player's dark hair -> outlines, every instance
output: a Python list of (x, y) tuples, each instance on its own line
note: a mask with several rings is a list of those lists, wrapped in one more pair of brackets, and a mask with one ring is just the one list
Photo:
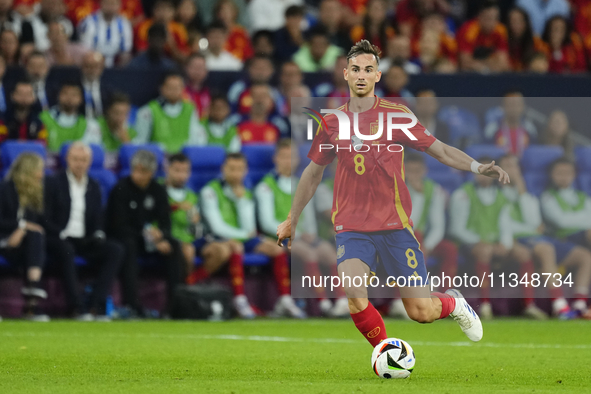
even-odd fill
[(236, 152), (232, 153), (228, 153), (225, 158), (224, 163), (225, 163), (230, 160), (239, 160), (246, 161), (246, 157), (240, 152)]
[(284, 148), (291, 148), (292, 144), (292, 142), (290, 138), (281, 138), (277, 143), (275, 151), (276, 153), (280, 150)]
[(268, 30), (258, 30), (252, 35), (252, 39), (251, 40), (253, 44), (262, 38), (267, 38), (272, 44), (273, 42), (274, 35), (272, 31)]
[(260, 54), (256, 54), (247, 61), (247, 68), (248, 68), (253, 65), (255, 61), (261, 60), (269, 62), (269, 64), (273, 67), (275, 66), (271, 57), (267, 55), (258, 53)]
[(306, 35), (307, 40), (310, 41), (315, 37), (323, 37), (327, 39), (328, 41), (329, 37), (329, 34), (327, 30), (327, 29), (322, 26), (316, 26), (310, 29), (309, 29)]
[(211, 102), (210, 100), (211, 105), (216, 101), (222, 101), (229, 105), (229, 101), (226, 95), (222, 93), (214, 93), (211, 98)]
[(575, 167), (575, 162), (567, 157), (563, 156), (553, 161), (548, 167), (548, 174), (551, 174), (555, 167), (562, 164), (566, 164)]
[(499, 5), (497, 1), (495, 0), (486, 0), (482, 2), (479, 8), (479, 12), (492, 8), (499, 8)]
[(161, 23), (155, 23), (149, 28), (147, 36), (148, 40), (152, 39), (166, 39), (167, 35), (167, 30), (165, 25)]
[(214, 30), (222, 30), (223, 32), (227, 32), (227, 28), (225, 24), (222, 21), (218, 20), (214, 20), (207, 28), (206, 33), (209, 33)]
[(126, 104), (130, 105), (131, 103), (129, 96), (125, 93), (118, 91), (110, 95), (110, 97), (108, 101), (107, 109), (117, 104)]
[(62, 82), (62, 83), (59, 90), (60, 92), (67, 88), (74, 88), (78, 90), (82, 95), (82, 88), (79, 82), (78, 82), (71, 80), (66, 80)]
[(180, 152), (172, 155), (168, 158), (168, 161), (169, 165), (174, 163), (176, 162), (181, 163), (185, 163), (190, 162), (189, 158), (184, 154)]
[(285, 18), (294, 17), (303, 17), (305, 14), (304, 8), (300, 6), (295, 5), (291, 5), (293, 6), (288, 7), (285, 12)]
[(350, 59), (362, 54), (370, 54), (375, 56), (377, 64), (379, 65), (379, 57), (381, 54), (381, 50), (375, 45), (371, 44), (368, 40), (362, 39), (352, 46), (348, 53), (346, 57), (348, 62)]
[(412, 162), (417, 163), (425, 164), (425, 160), (423, 155), (418, 153), (412, 152), (405, 154), (405, 162), (408, 163)]
[(163, 77), (161, 82), (161, 86), (165, 84), (170, 78), (179, 78), (184, 81), (184, 77), (181, 72), (175, 71), (168, 71)]

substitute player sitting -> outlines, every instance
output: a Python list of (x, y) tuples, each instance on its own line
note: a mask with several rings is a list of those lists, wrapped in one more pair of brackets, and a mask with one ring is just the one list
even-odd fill
[[(489, 177), (476, 176), (473, 182), (466, 182), (452, 194), (450, 201), (450, 233), (455, 239), (463, 244), (466, 251), (475, 262), (476, 275), (484, 280), (479, 287), (481, 297), (480, 314), (484, 319), (492, 319), (493, 313), (490, 301), (490, 282), (488, 277), (493, 259), (505, 259), (519, 264), (519, 278), (525, 277), (529, 279), (534, 271), (532, 254), (528, 247), (513, 241), (509, 204), (502, 191)], [(545, 319), (545, 313), (534, 304), (534, 287), (526, 285), (522, 288), (525, 306), (524, 315), (534, 318)], [(480, 161), (487, 161), (491, 158), (480, 158)]]
[(512, 180), (511, 185), (504, 185), (502, 190), (505, 197), (510, 204), (511, 230), (516, 241), (530, 248), (535, 259), (540, 265), (541, 276), (545, 283), (549, 275), (554, 279), (554, 274), (558, 273), (558, 266), (575, 271), (574, 281), (575, 299), (572, 312), (567, 301), (564, 297), (562, 289), (556, 280), (549, 280), (547, 284), (552, 300), (552, 313), (562, 319), (566, 319), (586, 314), (589, 285), (591, 281), (591, 253), (583, 247), (569, 241), (559, 240), (554, 237), (543, 235), (545, 227), (542, 221), (542, 215), (538, 198), (528, 192), (526, 184), (522, 176), (518, 158), (513, 155), (507, 155), (499, 159), (499, 163), (506, 170)]
[[(213, 235), (223, 240), (233, 240), (239, 242), (243, 248), (238, 257), (242, 258), (244, 253), (258, 253), (266, 255), (272, 259), (273, 271), (280, 296), (274, 307), (275, 314), (299, 318), (305, 317), (304, 312), (296, 306), (294, 301), (290, 294), (290, 277), (287, 254), (269, 238), (257, 236), (256, 228), (255, 207), (251, 191), (244, 186), (244, 181), (247, 171), (247, 165), (245, 157), (240, 153), (230, 153), (226, 157), (222, 167), (222, 178), (210, 181), (201, 191), (203, 215)], [(243, 317), (254, 317), (255, 313), (244, 296), (239, 302), (235, 302), (236, 309), (245, 311)], [(230, 270), (235, 269), (230, 261)], [(242, 280), (239, 286), (244, 286)]]
[[(282, 219), (287, 216), (291, 208), (292, 185), (297, 185), (298, 179), (292, 175), (298, 167), (299, 159), (297, 150), (292, 148), (291, 139), (281, 139), (277, 145), (274, 157), (275, 169), (264, 177), (255, 189), (255, 196), (257, 203), (258, 220), (262, 230), (266, 234), (271, 235), (275, 232)], [(300, 218), (298, 230), (298, 238), (292, 242), (292, 257), (303, 263), (305, 275), (315, 278), (322, 278), (319, 264), (333, 275), (337, 275), (337, 269), (336, 265), (337, 255), (333, 245), (327, 241), (319, 238), (314, 207), (311, 203), (304, 210)], [(323, 314), (333, 317), (348, 316), (348, 303), (342, 290), (338, 287), (336, 294), (338, 298), (334, 305), (327, 297), (325, 289), (319, 286), (314, 288), (320, 300), (320, 308)]]
[[(340, 115), (331, 114), (324, 117), (328, 127), (319, 127), (308, 156), (312, 161), (303, 172), (295, 194), (290, 215), (277, 229), (278, 243), (294, 236), (299, 216), (313, 196), (327, 165), (338, 158), (334, 190), (333, 216), (338, 254), (339, 274), (351, 277), (366, 277), (377, 271), (378, 257), (388, 275), (420, 278), (424, 285), (428, 280), (422, 252), (412, 230), (410, 195), (404, 181), (404, 152), (398, 144), (426, 152), (445, 164), (464, 171), (471, 170), (497, 179), (501, 182), (508, 182), (508, 175), (492, 162), (484, 166), (457, 149), (440, 142), (418, 123), (399, 126), (385, 133), (388, 116), (410, 115), (411, 111), (406, 107), (374, 96), (375, 86), (382, 74), (378, 71), (379, 49), (366, 40), (360, 40), (347, 54), (348, 63), (343, 72), (349, 86), (351, 98), (340, 110)], [(471, 340), (479, 341), (483, 335), (481, 320), (457, 290), (448, 290), (445, 294), (437, 293), (430, 294), (428, 286), (407, 286), (399, 289), (409, 316), (417, 322), (428, 323), (451, 315)], [(367, 287), (345, 282), (345, 291), (349, 300), (350, 313), (357, 328), (374, 347), (388, 337), (382, 317), (369, 301)], [(340, 137), (339, 123), (347, 122), (351, 125), (359, 125), (355, 133), (367, 138), (375, 138), (372, 132), (382, 128), (382, 132), (378, 139), (361, 145), (358, 136), (354, 137), (354, 142)], [(353, 135), (353, 130), (343, 130)]]

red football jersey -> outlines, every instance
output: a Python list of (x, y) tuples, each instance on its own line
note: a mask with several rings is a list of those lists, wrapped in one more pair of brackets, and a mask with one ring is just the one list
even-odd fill
[[(350, 145), (359, 145), (354, 133), (351, 129), (352, 140), (338, 140), (339, 128), (337, 118), (334, 114), (325, 115), (328, 131), (325, 126), (319, 129), (313, 141), (308, 157), (318, 165), (327, 165), (337, 158), (338, 162), (335, 176), (332, 213), (332, 220), (336, 232), (354, 231), (359, 232), (369, 232), (401, 229), (413, 226), (410, 217), (412, 208), (411, 199), (404, 180), (404, 151), (396, 144), (422, 151), (426, 150), (436, 139), (419, 123), (408, 130), (417, 138), (412, 141), (402, 130), (394, 129), (392, 133), (392, 140), (387, 141), (387, 112), (412, 112), (405, 106), (376, 97), (375, 105), (369, 110), (358, 114), (359, 132), (363, 135), (377, 134), (379, 124), (379, 113), (383, 112), (383, 134), (378, 140), (362, 142), (370, 149), (362, 147), (358, 152)], [(353, 113), (348, 110), (348, 103), (338, 109), (346, 113), (353, 127)], [(394, 118), (394, 123), (409, 123), (401, 118)], [(334, 149), (324, 149), (332, 144)]]

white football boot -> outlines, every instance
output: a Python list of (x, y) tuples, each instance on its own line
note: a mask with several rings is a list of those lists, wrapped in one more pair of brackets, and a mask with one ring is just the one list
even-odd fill
[(240, 318), (245, 319), (252, 319), (256, 317), (256, 314), (250, 305), (246, 296), (244, 295), (239, 295), (234, 297), (233, 302), (235, 308)]
[(445, 292), (455, 298), (455, 307), (450, 315), (460, 326), (462, 330), (467, 336), (471, 340), (476, 342), (481, 340), (483, 336), (483, 328), (479, 316), (467, 302), (459, 291), (455, 289), (450, 289)]
[(293, 299), (290, 295), (282, 295), (277, 301), (274, 308), (274, 313), (277, 315), (290, 317), (297, 318), (301, 319), (306, 318), (306, 313), (296, 305)]

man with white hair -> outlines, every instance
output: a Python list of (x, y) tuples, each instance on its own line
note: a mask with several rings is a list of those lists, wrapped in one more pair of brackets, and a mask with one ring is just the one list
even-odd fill
[[(66, 156), (67, 168), (47, 178), (45, 186), (45, 227), (47, 235), (47, 245), (48, 253), (59, 266), (64, 284), (69, 315), (79, 320), (89, 321), (94, 320), (109, 320), (105, 310), (106, 297), (110, 294), (112, 285), (119, 268), (123, 253), (123, 247), (117, 242), (107, 239), (103, 230), (104, 218), (100, 184), (87, 175), (92, 161), (92, 152), (89, 146), (78, 140), (70, 145)], [(82, 297), (78, 290), (79, 286), (75, 256), (80, 256), (86, 259), (94, 275), (94, 281), (88, 307), (84, 308)]]

